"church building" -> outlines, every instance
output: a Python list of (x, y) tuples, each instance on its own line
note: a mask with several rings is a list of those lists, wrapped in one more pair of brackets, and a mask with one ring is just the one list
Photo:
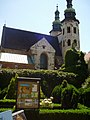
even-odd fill
[[(79, 51), (80, 49), (79, 30), (79, 21), (76, 17), (76, 13), (74, 8), (72, 6), (72, 0), (66, 0), (67, 4), (67, 7), (64, 12), (64, 18), (61, 22), (59, 15), (60, 13), (58, 9), (58, 6), (56, 6), (55, 17), (55, 19), (52, 24), (52, 30), (50, 31), (50, 35), (43, 34), (34, 32), (17, 29), (4, 26), (3, 27), (2, 37), (1, 41), (0, 56), (0, 63), (3, 68), (3, 63), (5, 63), (5, 60), (2, 60), (2, 56), (5, 54), (9, 53), (10, 54), (18, 54), (24, 57), (26, 57), (27, 61), (24, 65), (28, 64), (27, 68), (30, 68), (30, 66), (33, 66), (33, 69), (48, 69), (52, 70), (56, 68), (58, 68), (63, 64), (64, 60), (65, 53), (67, 50), (67, 49), (71, 48), (74, 43), (76, 47)], [(19, 68), (19, 64), (23, 64), (21, 61), (19, 61), (20, 63), (14, 62), (14, 65), (18, 68)], [(9, 61), (7, 62), (6, 60), (7, 64), (11, 64), (11, 62)]]

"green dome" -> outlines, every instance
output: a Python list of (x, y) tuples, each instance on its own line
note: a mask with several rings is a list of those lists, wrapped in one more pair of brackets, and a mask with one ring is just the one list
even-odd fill
[(60, 20), (56, 20), (52, 23), (55, 24), (61, 24)]
[(67, 13), (65, 12), (75, 12), (75, 9), (73, 8), (68, 8), (63, 12)]

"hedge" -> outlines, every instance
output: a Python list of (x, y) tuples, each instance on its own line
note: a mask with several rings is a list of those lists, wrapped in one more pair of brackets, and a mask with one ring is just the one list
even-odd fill
[(58, 120), (56, 119), (61, 120), (90, 120), (90, 110), (42, 110), (38, 111), (34, 111), (36, 112), (32, 111), (25, 111), (25, 114), (27, 118), (27, 120), (31, 120), (29, 119), (34, 120)]
[[(40, 77), (41, 79), (41, 86), (42, 92), (43, 92), (45, 96), (50, 97), (52, 91), (54, 87), (62, 83), (63, 80), (66, 79), (68, 83), (72, 84), (76, 86), (76, 83), (77, 85), (79, 81), (77, 81), (77, 76), (75, 74), (66, 72), (60, 72), (56, 70), (32, 70), (22, 69), (18, 70), (18, 69), (16, 70), (12, 69), (14, 70), (10, 69), (5, 69), (3, 70), (2, 68), (2, 74), (1, 72), (0, 78), (1, 78), (2, 75), (2, 79), (0, 79), (0, 84), (1, 83), (3, 83), (5, 84), (1, 86), (5, 87), (3, 86), (8, 86), (12, 77), (14, 76), (15, 78), (15, 74), (18, 74), (19, 77)], [(3, 71), (4, 71), (4, 73), (7, 73), (3, 75)], [(7, 79), (6, 77), (7, 75)]]
[(0, 69), (0, 88), (1, 90), (7, 87), (11, 79), (11, 78), (15, 76), (15, 72), (14, 72), (12, 68), (12, 70), (6, 69)]
[[(42, 110), (38, 111), (40, 110), (36, 111), (38, 110), (34, 111), (29, 110), (25, 110), (24, 109), (25, 113), (27, 120), (58, 120), (56, 119), (61, 120), (90, 120), (90, 110), (86, 109), (84, 110)], [(2, 112), (8, 110), (12, 110), (13, 113), (14, 111), (14, 109), (7, 108), (3, 108), (1, 109), (0, 107), (0, 112)]]
[(6, 100), (0, 100), (0, 108), (13, 108), (14, 105), (16, 105), (16, 100), (4, 99)]

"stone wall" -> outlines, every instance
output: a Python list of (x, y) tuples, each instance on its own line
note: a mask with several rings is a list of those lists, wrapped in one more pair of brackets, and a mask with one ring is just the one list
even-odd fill
[[(63, 38), (62, 45), (62, 54), (64, 58), (66, 50), (70, 49), (71, 48), (73, 43), (74, 43), (74, 40), (78, 41), (77, 42), (76, 49), (80, 50), (80, 46), (79, 33), (79, 25), (77, 21), (72, 20), (68, 20), (68, 21), (63, 22), (62, 29)], [(67, 32), (67, 27), (70, 27), (70, 33)], [(71, 42), (69, 46), (68, 43), (68, 42), (69, 38)], [(74, 33), (74, 28), (76, 28), (76, 33)]]
[(30, 48), (31, 53), (34, 55), (35, 59), (35, 67), (36, 69), (40, 69), (40, 58), (41, 54), (45, 54), (47, 56), (47, 60), (48, 64), (47, 62), (48, 66), (48, 69), (54, 69), (54, 63), (55, 51), (53, 47), (49, 44), (45, 38), (41, 38), (43, 39), (41, 40), (34, 45)]

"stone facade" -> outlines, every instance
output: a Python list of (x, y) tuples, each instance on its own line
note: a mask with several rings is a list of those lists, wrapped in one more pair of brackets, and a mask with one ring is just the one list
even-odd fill
[(36, 69), (40, 69), (41, 64), (40, 61), (41, 56), (43, 53), (46, 57), (47, 61), (47, 69), (54, 69), (55, 64), (54, 66), (54, 61), (55, 57), (54, 59), (55, 55), (55, 51), (53, 47), (49, 44), (45, 38), (44, 38), (38, 42), (31, 47), (30, 50), (32, 55), (34, 55), (35, 63), (35, 67)]
[(73, 20), (68, 20), (70, 21), (66, 21), (62, 23), (62, 35), (63, 33), (62, 38), (63, 36), (62, 40), (63, 38), (62, 45), (62, 52), (63, 58), (65, 56), (65, 52), (73, 46), (73, 43), (77, 44), (76, 45), (76, 49), (79, 50), (80, 50), (80, 46), (79, 33), (79, 26), (78, 22)]
[[(72, 47), (76, 47), (76, 49), (80, 50), (80, 46), (79, 31), (79, 20), (76, 19), (75, 14), (76, 16), (75, 9), (72, 8), (72, 0), (66, 0), (67, 2), (67, 7), (65, 11), (64, 12), (65, 17), (61, 22), (60, 20), (58, 6), (56, 6), (55, 17), (55, 19), (52, 26), (52, 30), (50, 31), (50, 35), (46, 35), (32, 32), (20, 30), (15, 29), (7, 28), (4, 27), (2, 40), (1, 51), (2, 52), (12, 53), (26, 55), (28, 56), (28, 62), (29, 64), (33, 64), (35, 67), (35, 69), (54, 69), (55, 67), (59, 68), (64, 62), (64, 60), (65, 52)], [(17, 33), (18, 35), (14, 34)], [(14, 36), (15, 35), (17, 36)], [(18, 36), (20, 37), (17, 37)]]

